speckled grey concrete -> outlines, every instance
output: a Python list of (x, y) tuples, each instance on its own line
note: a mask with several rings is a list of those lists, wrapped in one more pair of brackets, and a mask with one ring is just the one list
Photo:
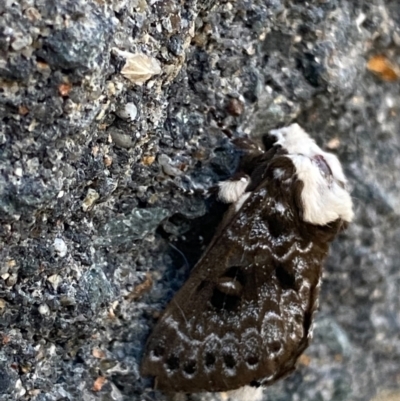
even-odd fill
[[(204, 197), (204, 191), (234, 171), (238, 157), (228, 137), (247, 134), (256, 135), (297, 120), (323, 147), (333, 149), (342, 160), (352, 188), (356, 212), (355, 222), (335, 243), (326, 266), (314, 341), (293, 376), (265, 390), (265, 401), (339, 401), (400, 400), (400, 83), (381, 80), (366, 69), (366, 60), (375, 55), (386, 55), (395, 66), (400, 64), (400, 8), (397, 0), (320, 0), (310, 1), (256, 0), (214, 1), (206, 0), (98, 0), (4, 0), (0, 2), (0, 392), (2, 400), (62, 401), (69, 400), (162, 400), (166, 397), (151, 390), (148, 382), (139, 378), (138, 365), (147, 336), (158, 314), (183, 281), (211, 237), (222, 208), (211, 198)], [(144, 66), (140, 76), (127, 72), (122, 51), (150, 56), (139, 60)], [(192, 398), (207, 400), (218, 397), (206, 395)]]

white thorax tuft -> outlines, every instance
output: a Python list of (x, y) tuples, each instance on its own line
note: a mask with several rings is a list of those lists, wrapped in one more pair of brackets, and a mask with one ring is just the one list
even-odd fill
[(244, 176), (237, 180), (230, 180), (222, 181), (218, 183), (219, 188), (218, 197), (222, 202), (229, 203), (233, 203), (239, 200), (244, 193), (249, 183), (250, 178), (248, 176)]
[[(340, 218), (346, 222), (350, 222), (354, 215), (352, 208), (352, 201), (349, 193), (346, 188), (346, 180), (340, 163), (337, 157), (330, 153), (324, 152), (306, 132), (297, 124), (293, 124), (281, 129), (273, 130), (269, 132), (277, 138), (276, 144), (280, 145), (288, 151), (288, 156), (292, 161), (296, 169), (297, 178), (303, 182), (304, 186), (301, 196), (303, 207), (303, 220), (309, 223), (320, 225), (325, 225)], [(331, 171), (326, 175), (326, 170)], [(321, 168), (321, 164), (327, 168)]]

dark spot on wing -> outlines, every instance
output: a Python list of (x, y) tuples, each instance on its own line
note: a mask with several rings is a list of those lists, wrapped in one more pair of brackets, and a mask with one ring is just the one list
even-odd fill
[(205, 363), (206, 367), (210, 368), (215, 365), (216, 359), (214, 355), (214, 354), (207, 352), (205, 356)]
[(276, 215), (274, 214), (270, 214), (272, 215), (268, 215), (267, 220), (268, 230), (271, 236), (275, 238), (277, 238), (283, 235), (285, 235), (289, 234), (289, 230), (285, 227), (283, 223), (282, 218), (280, 218)]
[(178, 357), (175, 355), (170, 355), (166, 361), (166, 365), (167, 367), (170, 371), (174, 371), (178, 369), (179, 367), (180, 362)]
[(219, 310), (225, 310), (229, 312), (233, 312), (233, 311), (237, 310), (241, 300), (240, 296), (230, 295), (220, 291), (218, 288), (214, 288), (213, 293), (211, 299), (211, 303), (213, 307)]
[(156, 345), (154, 349), (153, 350), (153, 355), (158, 358), (162, 357), (164, 355), (165, 351), (165, 350), (164, 346), (160, 345)]
[(190, 360), (185, 364), (183, 368), (184, 372), (188, 374), (189, 375), (193, 375), (196, 371), (196, 361), (192, 360)]
[(222, 277), (228, 277), (238, 281), (242, 286), (244, 286), (246, 281), (246, 275), (241, 266), (232, 266), (224, 273)]
[(259, 357), (255, 355), (253, 355), (246, 358), (246, 363), (251, 366), (253, 366), (257, 365), (259, 361)]
[(274, 353), (278, 352), (281, 348), (281, 343), (279, 341), (275, 341), (269, 344), (268, 345), (269, 350)]
[(277, 277), (281, 287), (285, 290), (290, 289), (295, 289), (295, 279), (294, 275), (287, 271), (283, 265), (280, 264), (276, 266), (275, 271)]
[(225, 365), (228, 369), (232, 369), (236, 366), (236, 362), (233, 356), (234, 355), (228, 354), (223, 354), (223, 360)]

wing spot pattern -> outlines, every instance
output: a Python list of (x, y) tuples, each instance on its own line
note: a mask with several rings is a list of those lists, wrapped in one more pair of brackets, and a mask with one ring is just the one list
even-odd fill
[(270, 215), (267, 220), (269, 233), (272, 237), (277, 238), (288, 233), (285, 232), (287, 231), (283, 226), (281, 220), (277, 218), (278, 217), (274, 215)]
[(276, 275), (282, 288), (285, 290), (291, 289), (295, 289), (295, 279), (294, 275), (288, 272), (283, 266), (279, 264), (275, 269)]
[(236, 362), (232, 354), (223, 354), (223, 358), (225, 366), (229, 369), (231, 369), (235, 368), (236, 364)]
[(246, 363), (251, 366), (254, 366), (258, 364), (259, 363), (259, 359), (258, 356), (254, 355), (251, 355), (253, 356), (249, 356), (246, 360)]
[(272, 353), (276, 353), (280, 351), (281, 347), (281, 343), (278, 341), (274, 341), (270, 343), (269, 342), (268, 346), (270, 350)]
[(179, 367), (180, 362), (178, 357), (175, 355), (170, 355), (166, 361), (166, 365), (169, 371), (175, 371), (180, 368)]
[(229, 277), (237, 281), (243, 286), (245, 285), (246, 281), (245, 274), (240, 266), (231, 266), (224, 274), (224, 276)]
[(192, 360), (186, 363), (183, 368), (184, 372), (189, 375), (193, 375), (196, 371), (196, 361)]
[(214, 354), (208, 352), (205, 356), (205, 363), (206, 367), (210, 368), (214, 366), (216, 361)]
[(156, 345), (154, 349), (152, 350), (154, 357), (159, 358), (160, 358), (164, 355), (165, 351), (165, 349), (164, 347), (160, 345)]
[(242, 290), (246, 283), (246, 274), (240, 266), (232, 266), (226, 271), (222, 277), (220, 277), (213, 290), (211, 301), (212, 306), (219, 310), (225, 310), (229, 312), (234, 312), (240, 304)]
[(221, 292), (218, 288), (214, 288), (213, 294), (211, 299), (211, 303), (216, 309), (221, 310), (225, 310), (231, 312), (235, 311), (239, 305), (240, 303), (240, 297), (238, 296), (232, 295), (228, 295), (225, 293)]

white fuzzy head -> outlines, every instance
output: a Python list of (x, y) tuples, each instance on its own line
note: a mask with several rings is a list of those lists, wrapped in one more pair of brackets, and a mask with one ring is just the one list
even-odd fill
[(269, 132), (277, 138), (276, 144), (280, 145), (288, 151), (288, 156), (292, 161), (296, 169), (297, 177), (303, 182), (304, 186), (301, 196), (303, 207), (303, 220), (310, 223), (318, 225), (325, 225), (340, 218), (346, 222), (350, 222), (354, 215), (352, 208), (352, 201), (349, 193), (346, 189), (347, 182), (339, 161), (335, 155), (323, 151), (307, 133), (297, 124), (293, 124), (289, 126), (281, 129), (273, 130)]

